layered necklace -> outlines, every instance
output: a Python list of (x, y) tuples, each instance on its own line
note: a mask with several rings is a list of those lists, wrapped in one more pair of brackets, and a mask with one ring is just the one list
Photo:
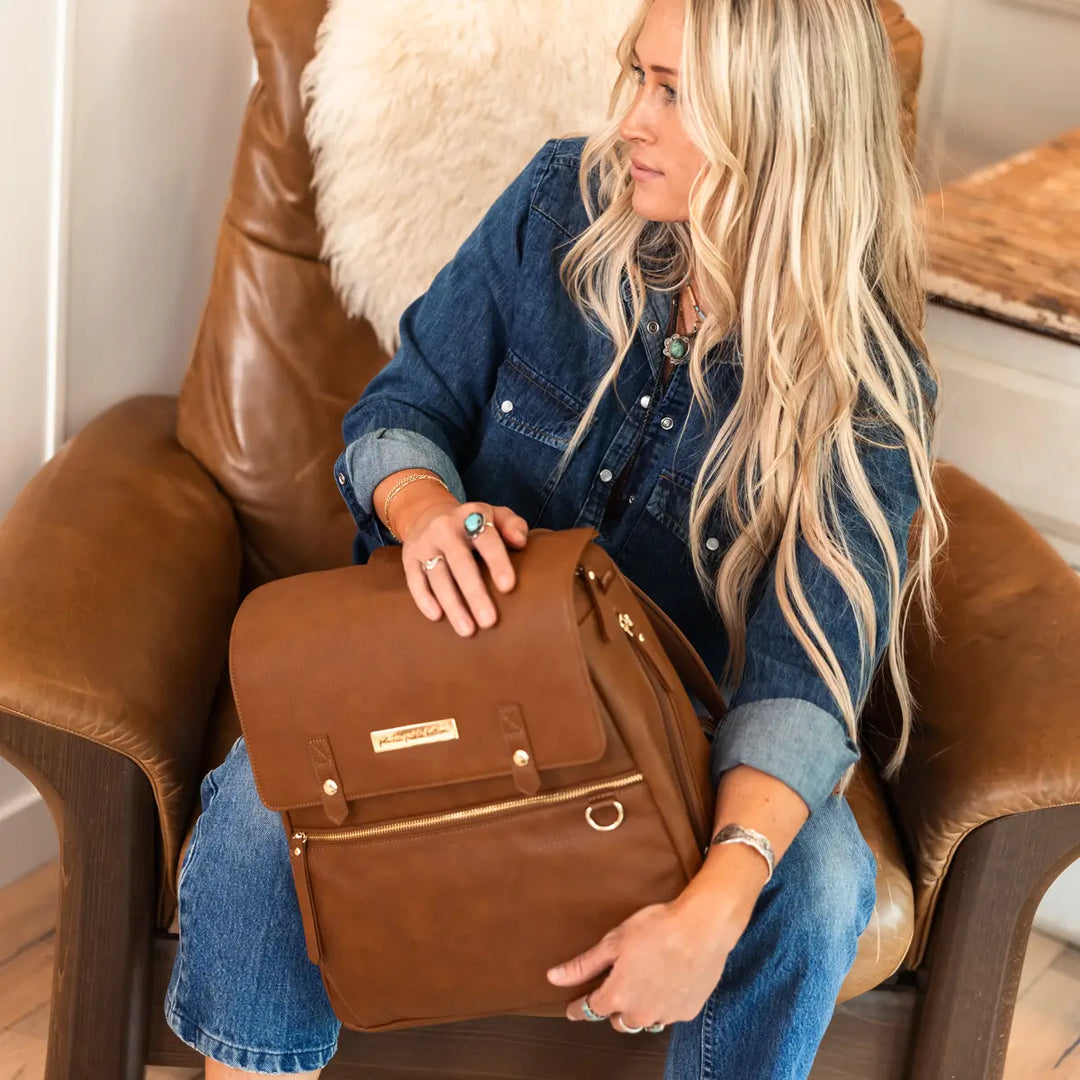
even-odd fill
[(692, 328), (685, 334), (678, 333), (681, 292), (677, 294), (673, 304), (673, 322), (675, 329), (671, 336), (665, 338), (663, 350), (663, 354), (673, 363), (681, 363), (688, 357), (693, 340), (696, 336), (703, 322), (705, 317), (696, 300), (692, 287), (688, 280), (687, 287), (691, 303), (697, 315), (697, 320)]

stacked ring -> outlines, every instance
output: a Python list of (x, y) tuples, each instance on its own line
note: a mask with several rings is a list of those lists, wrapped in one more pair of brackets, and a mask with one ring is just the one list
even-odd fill
[(422, 565), (425, 572), (429, 571), (435, 567), (445, 557), (441, 554), (437, 554), (431, 558), (423, 561)]
[[(653, 1033), (658, 1033), (665, 1030), (666, 1025), (662, 1023), (636, 1027), (627, 1025), (620, 1019), (624, 1033), (639, 1033), (644, 1030)], [(582, 1001), (584, 1018), (590, 1021), (602, 1021), (610, 1017), (595, 1012), (589, 1004), (588, 995)]]
[(588, 1000), (588, 994), (583, 1000), (583, 1011), (586, 1019), (593, 1022), (607, 1020), (607, 1016), (596, 1013), (591, 1007)]

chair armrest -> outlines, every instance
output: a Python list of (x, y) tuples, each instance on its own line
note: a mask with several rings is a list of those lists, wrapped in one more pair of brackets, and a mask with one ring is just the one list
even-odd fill
[(109, 408), (66, 443), (27, 484), (0, 524), (0, 709), (79, 735), (127, 756), (142, 768), (152, 785), (163, 829), (165, 873), (171, 876), (199, 778), (196, 774), (213, 695), (225, 663), (231, 622), (238, 605), (242, 545), (231, 506), (207, 472), (175, 441), (176, 398), (140, 395)]
[[(920, 607), (913, 605), (905, 651), (917, 707), (912, 739), (900, 773), (887, 786), (913, 863), (916, 933), (905, 964), (911, 968), (921, 961), (934, 904), (952, 857), (964, 836), (983, 823), (1008, 815), (1080, 801), (1080, 577), (1031, 525), (994, 493), (951, 464), (941, 462), (936, 469), (935, 484), (950, 523), (950, 541), (934, 573), (941, 637), (931, 651)], [(866, 712), (867, 743), (882, 764), (895, 745), (899, 711), (890, 681)]]

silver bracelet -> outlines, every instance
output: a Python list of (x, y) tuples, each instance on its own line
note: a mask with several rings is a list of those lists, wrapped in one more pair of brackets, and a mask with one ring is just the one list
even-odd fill
[(718, 830), (704, 850), (703, 855), (707, 854), (710, 847), (718, 844), (729, 843), (741, 843), (751, 847), (758, 851), (766, 861), (768, 866), (768, 876), (765, 883), (772, 877), (775, 865), (775, 856), (770, 842), (766, 836), (756, 830), (734, 823), (728, 823)]

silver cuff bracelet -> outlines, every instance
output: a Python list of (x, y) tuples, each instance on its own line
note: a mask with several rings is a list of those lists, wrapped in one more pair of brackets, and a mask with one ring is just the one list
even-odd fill
[(774, 853), (768, 838), (756, 830), (734, 823), (728, 823), (718, 830), (704, 850), (703, 855), (707, 854), (710, 847), (718, 844), (729, 843), (741, 843), (751, 847), (758, 851), (766, 861), (768, 866), (768, 876), (765, 883), (772, 877), (775, 865)]

